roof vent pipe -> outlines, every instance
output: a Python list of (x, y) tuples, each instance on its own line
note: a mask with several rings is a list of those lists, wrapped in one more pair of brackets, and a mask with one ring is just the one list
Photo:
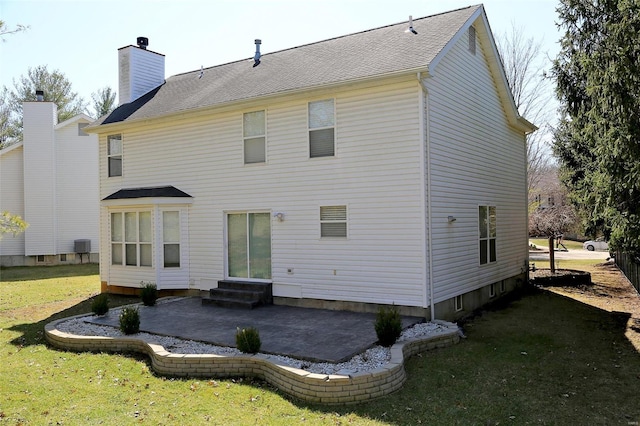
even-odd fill
[(261, 40), (259, 39), (255, 39), (256, 53), (255, 51), (254, 62), (253, 68), (259, 65), (260, 63), (261, 54), (260, 51)]
[(149, 41), (147, 37), (137, 37), (137, 44), (140, 49), (146, 50), (149, 43)]
[(39, 102), (43, 102), (44, 100), (44, 91), (42, 90), (36, 90), (36, 100)]
[(409, 33), (410, 32), (414, 34), (415, 35), (417, 35), (419, 33), (414, 29), (413, 24), (413, 20), (411, 14), (409, 17), (409, 26), (405, 31), (405, 33)]

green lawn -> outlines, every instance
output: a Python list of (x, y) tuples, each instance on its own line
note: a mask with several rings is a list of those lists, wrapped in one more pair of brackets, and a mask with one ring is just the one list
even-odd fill
[[(529, 238), (529, 244), (533, 244), (539, 249), (548, 250), (549, 245), (548, 243), (548, 239), (535, 238)], [(583, 243), (578, 241), (567, 240), (563, 240), (562, 243), (567, 249), (574, 250), (583, 250)], [(554, 246), (555, 248), (555, 241)]]
[[(401, 391), (377, 401), (350, 407), (320, 407), (291, 400), (264, 382), (243, 379), (229, 380), (179, 379), (159, 377), (152, 372), (146, 358), (135, 355), (72, 353), (49, 348), (43, 340), (43, 325), (53, 319), (89, 311), (91, 298), (100, 290), (97, 267), (84, 265), (79, 267), (49, 268), (13, 268), (0, 271), (0, 423), (9, 424), (218, 424), (222, 425), (245, 424), (275, 425), (290, 424), (361, 425), (470, 424), (484, 425), (511, 424), (634, 424), (640, 421), (640, 355), (624, 336), (626, 321), (625, 315), (606, 312), (547, 291), (534, 291), (502, 306), (489, 309), (463, 326), (467, 337), (458, 345), (413, 357), (407, 364), (408, 381)], [(111, 306), (132, 302), (132, 298), (111, 297)]]

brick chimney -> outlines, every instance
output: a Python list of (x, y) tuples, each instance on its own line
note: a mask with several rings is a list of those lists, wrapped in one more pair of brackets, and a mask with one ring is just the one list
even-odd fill
[(119, 105), (131, 102), (155, 88), (163, 84), (165, 79), (165, 56), (147, 49), (148, 41), (147, 37), (137, 37), (137, 46), (131, 45), (118, 49), (119, 73)]

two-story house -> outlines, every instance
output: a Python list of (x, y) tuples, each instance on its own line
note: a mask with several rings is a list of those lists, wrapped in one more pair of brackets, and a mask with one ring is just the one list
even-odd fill
[(455, 318), (510, 290), (528, 278), (527, 192), (525, 135), (536, 128), (517, 113), (483, 7), (475, 6), (261, 55), (258, 47), (255, 57), (164, 78), (164, 56), (147, 49), (148, 40), (140, 37), (138, 45), (119, 48), (121, 106), (86, 131), (99, 134), (101, 277), (104, 292), (132, 292), (143, 282), (155, 282), (160, 290), (203, 292), (217, 287), (219, 281), (271, 283), (274, 303), (342, 309), (375, 310), (380, 305), (399, 305), (403, 312), (439, 318)]

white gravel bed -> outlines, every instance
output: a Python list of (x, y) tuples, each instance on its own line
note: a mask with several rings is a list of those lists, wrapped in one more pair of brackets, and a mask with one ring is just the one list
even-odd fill
[[(93, 324), (86, 321), (90, 316), (71, 319), (60, 323), (56, 327), (59, 331), (71, 334), (87, 336), (122, 337), (134, 337), (149, 343), (159, 344), (169, 352), (183, 354), (211, 354), (231, 356), (243, 354), (238, 349), (194, 341), (142, 332), (131, 336), (126, 336), (118, 328)], [(383, 366), (390, 361), (390, 349), (380, 346), (375, 346), (362, 353), (356, 355), (347, 362), (337, 363), (326, 363), (312, 362), (279, 355), (264, 355), (271, 361), (277, 364), (288, 366), (319, 374), (338, 374), (347, 375), (362, 371), (369, 371)], [(448, 331), (446, 326), (436, 323), (427, 322), (417, 324), (403, 331), (398, 341), (406, 341), (418, 337), (426, 337), (436, 335)], [(117, 314), (120, 309), (115, 308), (110, 311)]]

